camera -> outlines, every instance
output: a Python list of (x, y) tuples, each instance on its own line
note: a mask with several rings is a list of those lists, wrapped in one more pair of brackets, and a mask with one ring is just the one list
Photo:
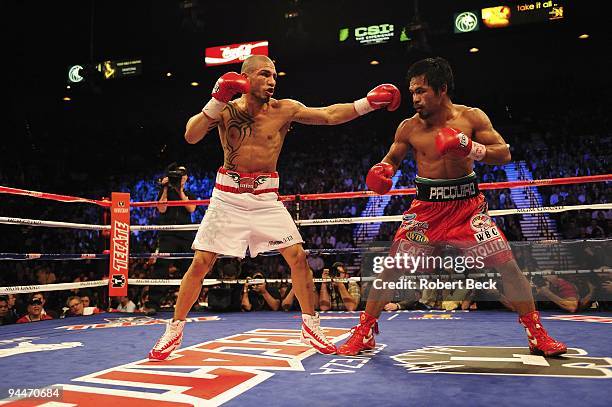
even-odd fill
[(334, 262), (329, 271), (329, 274), (331, 278), (336, 278), (338, 277), (340, 273), (340, 269), (342, 269), (343, 272), (345, 269), (345, 265), (341, 262)]
[(531, 279), (532, 283), (538, 288), (544, 287), (546, 284), (546, 280), (540, 275), (533, 275)]
[(179, 190), (181, 186), (181, 180), (183, 176), (187, 174), (187, 169), (183, 166), (179, 166), (175, 163), (170, 164), (167, 169), (166, 176), (169, 181), (169, 186)]

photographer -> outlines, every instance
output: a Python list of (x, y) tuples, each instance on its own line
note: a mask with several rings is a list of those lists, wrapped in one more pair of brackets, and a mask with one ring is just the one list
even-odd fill
[[(242, 310), (248, 312), (253, 311), (268, 310), (275, 311), (279, 310), (281, 304), (280, 293), (276, 287), (268, 287), (265, 282), (254, 284), (248, 283), (244, 286), (242, 298)], [(260, 280), (264, 280), (264, 275), (260, 272), (256, 272), (251, 279)]]
[(560, 308), (571, 313), (578, 311), (580, 302), (580, 296), (576, 286), (569, 281), (563, 278), (553, 275), (545, 276), (536, 275), (532, 277), (532, 283), (535, 287), (536, 293), (536, 298), (542, 301), (550, 301)]
[[(357, 309), (360, 299), (360, 289), (357, 283), (352, 281), (348, 282), (348, 289), (345, 283), (333, 281), (332, 283), (321, 283), (320, 296), (320, 311), (335, 310), (335, 311), (342, 310), (353, 311)], [(343, 263), (337, 262), (332, 265), (331, 272), (328, 268), (323, 270), (322, 278), (339, 278), (341, 279), (348, 278), (348, 274)]]
[[(191, 223), (191, 214), (196, 210), (196, 205), (168, 206), (167, 201), (183, 201), (196, 199), (194, 195), (183, 188), (188, 179), (187, 169), (174, 163), (168, 166), (166, 174), (159, 182), (161, 188), (159, 192), (157, 209), (160, 213), (159, 224), (164, 225), (178, 225)], [(192, 231), (160, 231), (158, 235), (158, 251), (162, 253), (182, 253), (190, 250), (194, 235)], [(158, 259), (152, 278), (162, 279), (171, 278), (181, 278), (187, 269), (189, 261), (180, 260)], [(146, 307), (159, 310), (161, 298), (165, 296), (167, 289), (162, 286), (152, 286), (149, 293), (149, 302)]]

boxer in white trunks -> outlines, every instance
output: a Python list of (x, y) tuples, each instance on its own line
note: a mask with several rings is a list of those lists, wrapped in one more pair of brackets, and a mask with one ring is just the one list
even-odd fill
[[(334, 125), (344, 123), (374, 110), (385, 107), (389, 111), (397, 110), (401, 101), (400, 91), (391, 84), (382, 84), (370, 91), (367, 96), (352, 103), (336, 104), (321, 108), (310, 108), (294, 100), (272, 98), (275, 89), (277, 76), (274, 63), (267, 56), (257, 55), (246, 59), (242, 65), (241, 73), (229, 72), (220, 77), (213, 88), (212, 97), (201, 112), (190, 118), (186, 126), (185, 138), (190, 145), (199, 142), (213, 127), (218, 127), (221, 142), (224, 152), (224, 165), (219, 169), (210, 203), (192, 246), (195, 252), (192, 263), (182, 280), (173, 318), (149, 354), (149, 360), (163, 361), (181, 344), (186, 316), (200, 293), (203, 278), (210, 271), (219, 253), (244, 258), (248, 246), (252, 258), (262, 251), (277, 249), (290, 265), (294, 291), (302, 309), (302, 341), (323, 354), (335, 354), (336, 348), (323, 334), (314, 305), (313, 279), (307, 263), (302, 239), (290, 215), (278, 197), (279, 178), (276, 168), (278, 158), (291, 122), (318, 125)], [(235, 94), (241, 94), (240, 98), (231, 100)]]

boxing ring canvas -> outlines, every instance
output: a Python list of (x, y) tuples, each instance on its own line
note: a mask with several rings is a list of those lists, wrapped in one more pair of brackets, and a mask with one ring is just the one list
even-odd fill
[[(168, 313), (150, 317), (113, 313), (0, 327), (0, 360), (3, 372), (2, 406), (105, 406), (264, 405), (277, 406), (428, 405), (460, 406), (523, 405), (575, 405), (608, 406), (612, 381), (612, 313), (572, 315), (542, 312), (549, 332), (564, 338), (569, 347), (568, 354), (553, 359), (530, 355), (523, 330), (514, 313), (494, 311), (460, 312), (402, 311), (382, 314), (376, 350), (354, 357), (320, 355), (299, 342), (299, 314), (275, 312), (211, 314), (207, 313), (190, 313), (182, 348), (166, 362), (149, 362), (146, 358), (148, 350), (162, 332)], [(326, 334), (336, 343), (342, 343), (358, 320), (359, 313), (329, 312), (320, 315)], [(47, 387), (55, 384), (59, 390), (52, 398), (7, 400), (9, 390)]]

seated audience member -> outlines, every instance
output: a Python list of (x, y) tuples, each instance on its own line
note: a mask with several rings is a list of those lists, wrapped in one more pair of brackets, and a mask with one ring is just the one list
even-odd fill
[(416, 290), (398, 290), (395, 294), (393, 300), (384, 306), (384, 310), (389, 312), (405, 310), (426, 309), (426, 307), (418, 300), (422, 297), (420, 291)]
[(0, 296), (0, 325), (5, 325), (12, 324), (16, 322), (16, 318), (14, 316), (10, 311), (9, 306), (9, 300), (7, 296)]
[[(330, 283), (321, 283), (319, 303), (320, 310), (324, 311), (331, 310), (337, 311), (340, 310), (355, 311), (359, 305), (360, 299), (360, 287), (355, 281), (349, 281), (348, 284), (341, 282), (333, 281)], [(344, 279), (349, 278), (344, 263), (337, 262), (332, 265), (331, 272), (328, 268), (323, 270), (322, 278), (335, 278)]]
[[(268, 286), (265, 282), (254, 284), (248, 283), (243, 287), (242, 304), (242, 310), (247, 312), (254, 311), (267, 310), (276, 311), (280, 309), (281, 301), (280, 293), (276, 287)], [(260, 280), (264, 279), (263, 273), (258, 271), (253, 274), (252, 279)]]
[(45, 320), (49, 320), (54, 319), (46, 314), (42, 314), (43, 306), (42, 302), (38, 297), (31, 296), (27, 304), (27, 313), (16, 321), (18, 323), (25, 323), (38, 321)]
[(130, 300), (129, 297), (125, 296), (121, 296), (119, 300), (119, 304), (117, 307), (117, 311), (119, 312), (123, 312), (132, 313), (136, 311), (136, 306), (133, 301)]
[(41, 310), (41, 315), (48, 315), (53, 319), (58, 317), (57, 313), (51, 310), (47, 310), (45, 309), (46, 299), (43, 292), (38, 292), (33, 294), (32, 293), (31, 300), (35, 299), (39, 299), (41, 302), (42, 312)]
[(85, 307), (83, 302), (79, 296), (72, 296), (67, 299), (66, 306), (68, 307), (68, 311), (67, 316), (78, 316), (98, 314), (104, 312), (95, 307)]

